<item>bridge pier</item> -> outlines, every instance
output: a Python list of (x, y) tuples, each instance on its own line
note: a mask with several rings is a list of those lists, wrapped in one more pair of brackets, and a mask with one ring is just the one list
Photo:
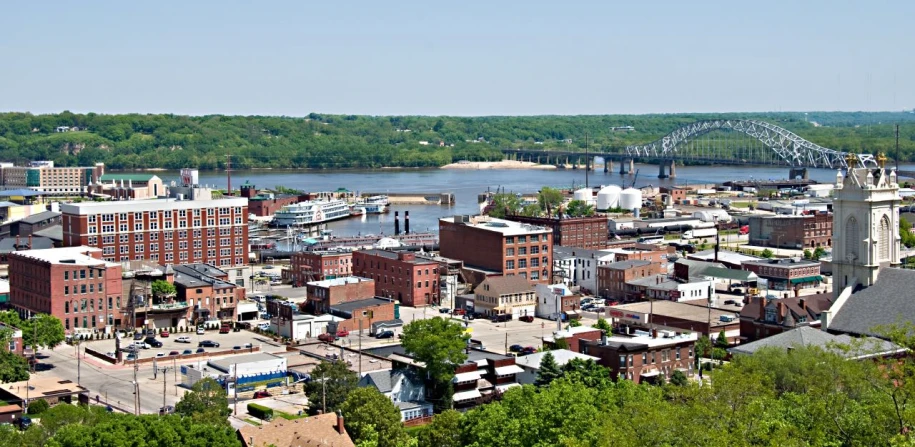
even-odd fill
[(633, 175), (635, 170), (634, 165), (634, 159), (629, 159), (628, 162), (628, 173), (629, 175)]
[[(675, 167), (675, 160), (659, 160), (659, 171), (658, 178), (676, 178)], [(667, 169), (667, 173), (665, 173), (665, 166)]]
[(619, 173), (621, 175), (629, 173), (628, 166), (630, 165), (626, 162), (629, 160), (624, 159), (620, 162)]
[(791, 168), (789, 172), (789, 179), (792, 180), (796, 179), (797, 177), (801, 177), (802, 180), (809, 180), (808, 168)]
[(612, 162), (609, 158), (605, 158), (604, 171), (604, 173), (607, 173), (612, 172), (613, 166), (612, 167)]

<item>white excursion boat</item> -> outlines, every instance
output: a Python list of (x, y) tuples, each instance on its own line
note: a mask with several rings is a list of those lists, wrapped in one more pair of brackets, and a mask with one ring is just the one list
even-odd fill
[(354, 206), (364, 208), (366, 214), (382, 214), (388, 212), (389, 197), (385, 195), (375, 195), (377, 196), (365, 197), (358, 201)]
[(312, 225), (344, 218), (349, 217), (351, 213), (349, 205), (343, 200), (333, 199), (334, 200), (314, 201), (310, 201), (302, 202), (285, 206), (275, 213), (272, 225), (278, 227), (292, 227)]

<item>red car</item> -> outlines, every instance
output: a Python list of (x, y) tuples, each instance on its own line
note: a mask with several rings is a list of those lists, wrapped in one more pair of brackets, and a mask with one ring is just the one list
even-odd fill
[(340, 338), (347, 337), (349, 334), (348, 330), (342, 329), (340, 330), (338, 330), (336, 334), (337, 338)]
[(530, 323), (534, 321), (534, 317), (529, 315), (524, 315), (526, 316), (521, 316), (519, 319), (520, 321)]
[(170, 334), (167, 330), (164, 330), (160, 332), (160, 337), (164, 338), (168, 338)]
[(323, 333), (318, 336), (318, 340), (329, 343), (335, 341), (336, 339), (337, 338), (333, 335), (335, 334), (327, 333)]
[(270, 397), (270, 396), (269, 392), (265, 391), (261, 390), (263, 391), (256, 391), (253, 396), (253, 398), (257, 399), (262, 398)]

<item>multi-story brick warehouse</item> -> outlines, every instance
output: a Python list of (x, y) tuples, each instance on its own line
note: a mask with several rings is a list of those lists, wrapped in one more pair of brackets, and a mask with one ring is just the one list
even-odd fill
[(419, 306), (438, 303), (440, 299), (439, 274), (439, 263), (427, 259), (417, 258), (415, 254), (410, 252), (394, 252), (375, 249), (353, 252), (353, 274), (361, 277), (374, 279), (376, 296), (396, 299), (406, 306)]
[(503, 274), (507, 276), (518, 275), (526, 278), (533, 282), (547, 284), (551, 283), (552, 266), (553, 234), (549, 228), (483, 216), (471, 216), (464, 215), (439, 219), (440, 252), (443, 257), (463, 260), (466, 267), (477, 268)]
[(101, 260), (101, 249), (82, 246), (74, 247), (22, 251), (10, 254), (10, 304), (25, 319), (36, 313), (50, 314), (61, 320), (68, 334), (79, 328), (101, 330), (122, 325), (122, 269), (120, 264)]
[(815, 214), (801, 215), (755, 216), (749, 217), (749, 236), (750, 244), (762, 246), (796, 249), (823, 247), (828, 247), (832, 246), (833, 228), (833, 215), (825, 212)]
[(553, 241), (555, 245), (596, 250), (607, 248), (608, 244), (608, 219), (604, 216), (569, 218), (546, 218), (519, 216), (510, 216), (509, 219), (520, 222), (550, 228), (553, 233)]
[(289, 275), (293, 284), (300, 287), (309, 282), (348, 276), (352, 275), (352, 252), (322, 251), (295, 252), (291, 257), (291, 271)]
[(102, 259), (114, 262), (148, 259), (164, 264), (204, 263), (219, 267), (226, 267), (247, 264), (248, 251), (247, 198), (228, 198), (215, 200), (188, 200), (168, 199), (140, 200), (125, 202), (95, 202), (62, 204), (63, 245), (68, 246), (86, 245), (102, 249)]

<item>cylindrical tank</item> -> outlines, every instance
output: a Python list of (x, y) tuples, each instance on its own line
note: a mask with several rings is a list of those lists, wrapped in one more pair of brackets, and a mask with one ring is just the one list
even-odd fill
[(596, 208), (599, 210), (606, 210), (618, 207), (619, 204), (621, 188), (615, 185), (611, 185), (601, 188), (597, 195), (597, 201)]
[(620, 207), (627, 210), (632, 210), (637, 208), (641, 208), (642, 204), (642, 195), (641, 191), (633, 188), (627, 188), (620, 193)]
[(589, 188), (582, 188), (573, 192), (573, 197), (575, 200), (579, 200), (587, 202), (593, 200), (593, 191)]

